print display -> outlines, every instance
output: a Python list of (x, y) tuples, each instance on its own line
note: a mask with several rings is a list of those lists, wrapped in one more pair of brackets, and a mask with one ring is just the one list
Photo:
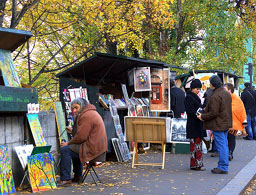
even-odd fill
[(13, 178), (11, 166), (10, 162), (10, 158), (8, 152), (8, 146), (6, 145), (0, 145), (0, 195), (4, 195), (11, 194), (16, 192)]
[(175, 143), (188, 143), (189, 145), (190, 140), (186, 138), (186, 125), (187, 119), (183, 118), (173, 118), (172, 120), (171, 127), (170, 138), (170, 142)]
[(32, 133), (36, 146), (46, 146), (46, 143), (43, 133), (38, 117), (38, 115), (36, 114), (27, 114), (27, 118), (29, 122), (30, 128), (32, 132)]
[(169, 112), (170, 110), (170, 92), (169, 73), (170, 73), (169, 69), (152, 69), (151, 72), (151, 84), (152, 90), (150, 94), (151, 102), (150, 107), (150, 111), (154, 111)]
[(0, 69), (1, 69), (4, 82), (5, 86), (16, 87), (21, 87), (21, 84), (19, 79), (18, 76), (16, 69), (15, 69), (11, 53), (11, 51), (0, 49)]
[(57, 188), (56, 183), (55, 173), (53, 163), (53, 159), (52, 154), (48, 153), (40, 153), (38, 154), (32, 155), (28, 157), (28, 168), (30, 181), (32, 189), (33, 192), (44, 191), (46, 191), (52, 189)]
[(151, 85), (150, 68), (148, 67), (140, 67), (142, 68), (138, 68), (134, 69), (134, 84), (135, 92), (144, 91), (151, 91)]

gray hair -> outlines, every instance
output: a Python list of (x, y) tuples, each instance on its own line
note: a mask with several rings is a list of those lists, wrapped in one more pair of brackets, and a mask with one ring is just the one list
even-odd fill
[(80, 105), (80, 109), (79, 113), (83, 111), (86, 106), (89, 105), (89, 102), (86, 100), (82, 98), (78, 97), (79, 98), (75, 98), (75, 99), (71, 101), (71, 106), (74, 104), (76, 104)]
[(209, 80), (211, 85), (216, 88), (220, 88), (222, 86), (222, 82), (219, 76), (215, 75), (212, 75)]

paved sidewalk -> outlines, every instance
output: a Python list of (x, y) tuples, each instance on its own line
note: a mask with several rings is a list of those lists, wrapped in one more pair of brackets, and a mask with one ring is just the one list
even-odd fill
[[(230, 162), (229, 173), (225, 175), (212, 174), (211, 169), (217, 166), (218, 157), (210, 157), (210, 153), (205, 155), (204, 156), (204, 163), (207, 171), (193, 171), (189, 169), (189, 154), (174, 154), (166, 153), (165, 169), (163, 170), (158, 167), (146, 166), (138, 166), (132, 170), (131, 166), (131, 162), (127, 163), (107, 162), (103, 165), (95, 169), (99, 174), (103, 183), (97, 186), (94, 185), (90, 176), (87, 177), (86, 183), (82, 185), (72, 184), (72, 186), (59, 188), (55, 190), (44, 192), (40, 192), (40, 194), (59, 195), (82, 194), (166, 194), (187, 194), (191, 195), (202, 194), (233, 194), (231, 195), (239, 194), (256, 173), (256, 141), (254, 140), (250, 141), (241, 139), (237, 139), (237, 145), (234, 154), (234, 159)], [(148, 153), (140, 155), (138, 159), (143, 159), (148, 162), (161, 162), (161, 151), (153, 151)]]

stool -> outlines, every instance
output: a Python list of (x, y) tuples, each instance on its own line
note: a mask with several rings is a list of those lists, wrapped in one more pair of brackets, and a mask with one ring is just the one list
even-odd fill
[(82, 176), (81, 182), (83, 183), (85, 180), (89, 172), (90, 172), (90, 174), (95, 184), (97, 185), (97, 181), (99, 181), (101, 184), (102, 182), (100, 179), (100, 178), (96, 172), (94, 168), (96, 162), (104, 162), (106, 158), (106, 152), (104, 152), (104, 153), (94, 159), (90, 161), (85, 163), (86, 167), (86, 168)]

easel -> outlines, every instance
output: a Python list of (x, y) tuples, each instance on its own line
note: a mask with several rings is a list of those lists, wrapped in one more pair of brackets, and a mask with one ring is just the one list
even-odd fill
[[(166, 130), (165, 129), (165, 125), (167, 125), (163, 122), (155, 122), (145, 121), (133, 120), (132, 123), (134, 131), (134, 142), (135, 142), (133, 154), (132, 164), (132, 168), (134, 168), (134, 165), (138, 165), (157, 166), (161, 166), (163, 170), (164, 169), (165, 157), (166, 142), (165, 137)], [(139, 163), (138, 160), (138, 151), (137, 144), (139, 143), (160, 143), (162, 146), (162, 163)], [(145, 132), (145, 125), (151, 125), (152, 127), (152, 136), (153, 134), (152, 140), (149, 140), (145, 139), (145, 136), (147, 132)], [(159, 134), (157, 126), (159, 126), (161, 130), (160, 135), (160, 139), (158, 139), (157, 135)], [(142, 139), (139, 139), (138, 136), (138, 132), (141, 131), (142, 131)], [(139, 130), (138, 125), (142, 125), (142, 129), (140, 129)], [(135, 161), (135, 156), (136, 158), (136, 164)]]
[[(36, 146), (34, 147), (32, 152), (31, 155), (33, 155), (41, 153), (49, 153), (51, 148), (51, 144), (50, 146)], [(26, 177), (31, 187), (31, 183), (29, 178), (28, 165), (26, 165), (25, 170), (24, 168), (25, 173), (21, 182), (19, 186), (21, 188), (22, 185)]]

